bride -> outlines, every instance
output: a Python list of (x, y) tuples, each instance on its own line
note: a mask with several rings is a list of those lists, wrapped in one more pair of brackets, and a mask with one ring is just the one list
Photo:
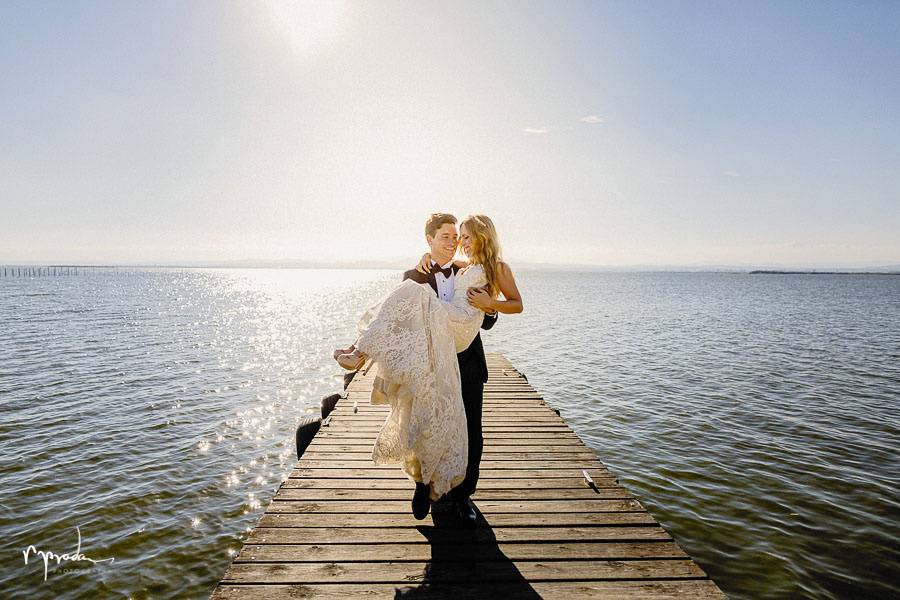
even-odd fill
[[(359, 369), (367, 360), (378, 369), (370, 402), (390, 405), (391, 411), (375, 442), (372, 455), (376, 464), (400, 464), (407, 476), (417, 483), (413, 504), (414, 515), (420, 519), (427, 515), (429, 503), (416, 500), (437, 499), (462, 482), (466, 474), (468, 447), (465, 410), (461, 392), (460, 372), (456, 354), (468, 348), (482, 325), (484, 313), (468, 302), (469, 293), (488, 297), (487, 304), (493, 309), (506, 313), (521, 312), (522, 305), (511, 270), (500, 258), (500, 249), (494, 224), (486, 215), (472, 215), (460, 223), (460, 244), (468, 260), (454, 263), (460, 269), (455, 277), (453, 300), (447, 302), (439, 300), (430, 286), (407, 279), (385, 298), (367, 310), (359, 321), (359, 337), (349, 349), (335, 351), (335, 359), (347, 370)], [(431, 263), (427, 254), (422, 263)], [(506, 300), (497, 299), (501, 292)]]

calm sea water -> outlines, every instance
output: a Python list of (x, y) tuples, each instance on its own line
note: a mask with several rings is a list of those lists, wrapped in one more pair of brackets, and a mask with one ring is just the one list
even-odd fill
[[(887, 276), (520, 272), (518, 278), (527, 309), (522, 315), (506, 316), (484, 338), (488, 351), (503, 351), (704, 569), (734, 598), (880, 598), (900, 596), (900, 416), (900, 276)], [(6, 598), (206, 598), (295, 460), (293, 438), (296, 422), (316, 411), (321, 397), (341, 389), (341, 374), (329, 357), (332, 348), (351, 339), (360, 310), (391, 288), (398, 274), (382, 271), (267, 270), (213, 270), (113, 272), (80, 276), (0, 279), (0, 588)], [(73, 553), (78, 542), (80, 529), (82, 554), (97, 560), (113, 557), (114, 563), (50, 565), (46, 582), (40, 557), (22, 560), (25, 547)]]

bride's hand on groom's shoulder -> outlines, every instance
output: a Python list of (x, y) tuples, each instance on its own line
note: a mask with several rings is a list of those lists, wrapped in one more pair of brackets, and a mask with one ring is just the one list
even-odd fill
[(429, 274), (431, 271), (431, 257), (430, 253), (426, 252), (422, 257), (419, 264), (415, 267), (417, 271), (423, 274)]

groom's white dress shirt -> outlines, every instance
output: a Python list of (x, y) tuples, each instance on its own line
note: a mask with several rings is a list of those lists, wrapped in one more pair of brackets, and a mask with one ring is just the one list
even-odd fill
[[(452, 301), (454, 296), (455, 274), (451, 272), (450, 278), (445, 277), (443, 273), (437, 272), (435, 275), (436, 284), (439, 298), (444, 301), (448, 302)], [(452, 260), (439, 268), (444, 269), (448, 268), (453, 264)], [(437, 266), (436, 261), (432, 260), (432, 267)]]

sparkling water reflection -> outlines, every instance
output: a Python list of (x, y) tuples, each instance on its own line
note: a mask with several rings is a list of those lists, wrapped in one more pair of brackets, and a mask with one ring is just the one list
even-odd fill
[[(900, 398), (900, 276), (753, 276), (741, 274), (608, 274), (523, 272), (519, 276), (527, 312), (505, 317), (484, 339), (488, 350), (505, 352), (664, 525), (733, 598), (791, 598), (886, 597), (900, 593), (898, 503), (898, 402)], [(132, 273), (0, 280), (0, 489), (1, 589), (27, 597), (202, 598), (208, 595), (294, 461), (293, 432), (297, 422), (317, 409), (319, 398), (340, 389), (341, 374), (329, 357), (334, 346), (351, 339), (360, 310), (391, 288), (398, 274), (384, 271), (220, 270), (149, 270)], [(74, 551), (78, 525), (84, 554), (92, 558), (115, 557), (114, 564), (51, 566), (47, 582), (34, 558), (25, 566), (21, 553), (29, 544), (59, 553)]]

